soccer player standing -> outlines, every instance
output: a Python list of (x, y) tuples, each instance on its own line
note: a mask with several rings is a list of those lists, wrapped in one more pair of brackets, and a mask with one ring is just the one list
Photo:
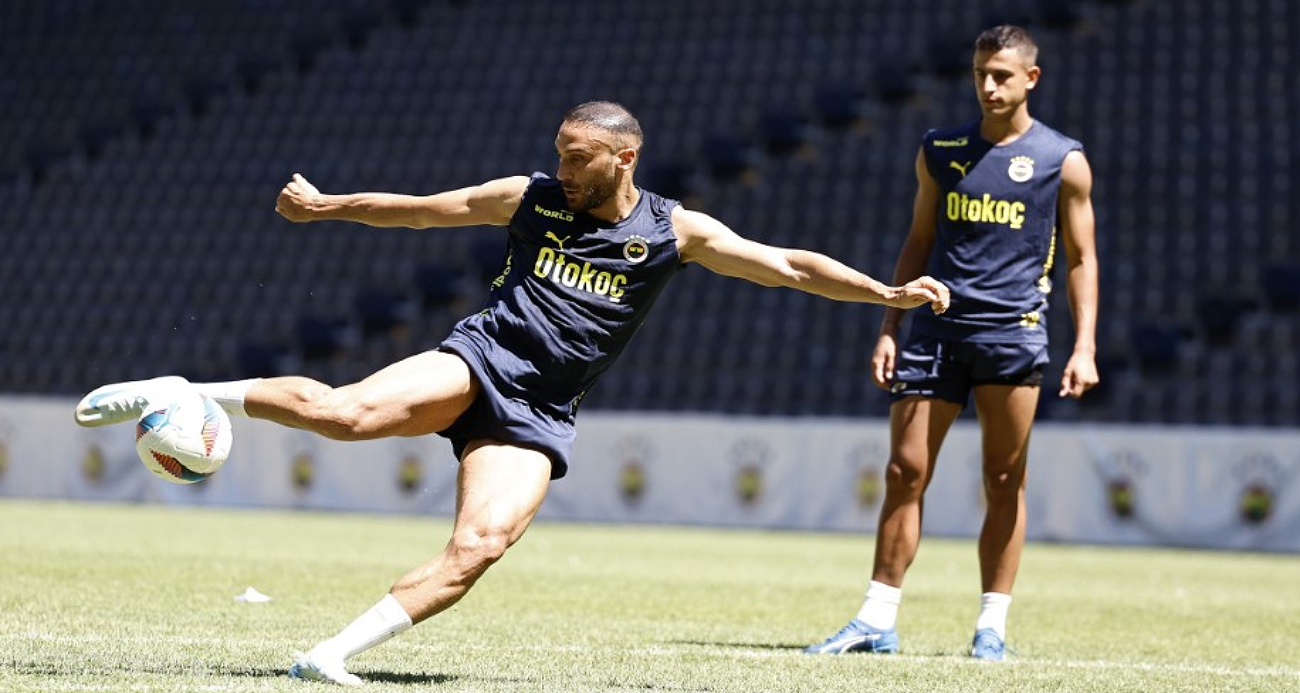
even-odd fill
[[(638, 121), (623, 106), (609, 102), (591, 102), (574, 107), (564, 117), (555, 142), (559, 160), (557, 175), (516, 176), (428, 196), (369, 193), (325, 196), (298, 174), (280, 193), (275, 210), (290, 221), (347, 220), (372, 226), (421, 228), (484, 225), (508, 226), (506, 263), (484, 310), (460, 321), (440, 347), (387, 366), (358, 383), (337, 388), (300, 376), (193, 385), (234, 414), (269, 420), (344, 441), (438, 433), (450, 439), (460, 462), (453, 533), (443, 551), (397, 580), (388, 594), (344, 629), (297, 658), (289, 671), (292, 676), (352, 685), (362, 681), (346, 670), (345, 660), (454, 605), (527, 529), (544, 498), (551, 480), (566, 475), (580, 400), (628, 343), (668, 281), (688, 262), (764, 285), (791, 287), (837, 300), (880, 303), (903, 310), (929, 303), (937, 313), (948, 307), (947, 287), (925, 276), (892, 288), (819, 253), (768, 246), (744, 239), (717, 220), (636, 186), (632, 180), (644, 138)], [(190, 385), (177, 376), (106, 385), (88, 394), (77, 406), (76, 421), (88, 427), (133, 420), (159, 391)]]
[(890, 391), (891, 452), (886, 474), (886, 492), (878, 525), (872, 576), (861, 611), (840, 632), (805, 650), (810, 654), (898, 651), (896, 623), (904, 575), (916, 555), (921, 534), (923, 500), (943, 439), (973, 393), (981, 429), (983, 478), (987, 507), (978, 547), (983, 595), (970, 654), (979, 660), (1004, 659), (1007, 612), (1025, 538), (1025, 486), (1028, 445), (1048, 352), (1045, 319), (1058, 226), (1067, 261), (1067, 289), (1074, 320), (1075, 342), (1058, 394), (1077, 398), (1099, 381), (1094, 357), (1098, 280), (1090, 168), (1080, 144), (1030, 117), (1027, 98), (1040, 79), (1036, 44), (1022, 28), (1004, 25), (984, 31), (974, 43), (973, 77), (982, 117), (964, 126), (927, 132), (914, 164), (918, 184), (910, 230), (896, 263), (895, 282), (928, 273), (951, 288), (952, 307), (942, 315), (916, 315), (901, 353), (897, 348), (901, 311), (887, 309), (872, 360), (872, 380)]

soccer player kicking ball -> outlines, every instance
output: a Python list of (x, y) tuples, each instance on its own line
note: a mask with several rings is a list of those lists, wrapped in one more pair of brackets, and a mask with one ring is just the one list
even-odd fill
[(1019, 27), (999, 26), (982, 33), (975, 42), (973, 76), (983, 118), (957, 128), (931, 131), (925, 137), (915, 165), (918, 184), (911, 228), (896, 265), (895, 281), (921, 275), (925, 269), (951, 287), (954, 307), (942, 316), (916, 315), (901, 353), (895, 346), (901, 312), (887, 309), (872, 361), (874, 382), (891, 392), (891, 453), (886, 475), (886, 493), (879, 520), (872, 577), (860, 613), (839, 632), (805, 651), (815, 654), (898, 651), (899, 641), (895, 626), (904, 574), (917, 553), (921, 533), (923, 494), (933, 474), (942, 439), (973, 393), (981, 428), (986, 514), (978, 544), (983, 594), (970, 654), (978, 659), (1000, 661), (1005, 657), (1006, 619), (1025, 537), (1025, 481), (1028, 445), (1047, 356), (1046, 309), (1058, 226), (1068, 262), (1067, 285), (1075, 328), (1074, 350), (1064, 369), (1059, 395), (1077, 398), (1099, 381), (1094, 358), (1098, 281), (1090, 170), (1080, 144), (1030, 117), (1027, 97), (1038, 81), (1037, 47)]
[(440, 553), (395, 581), (388, 595), (337, 634), (294, 659), (290, 676), (353, 685), (361, 681), (344, 667), (349, 658), (454, 605), (524, 532), (541, 505), (551, 480), (565, 476), (574, 437), (574, 420), (580, 400), (628, 343), (667, 282), (688, 262), (767, 286), (786, 286), (841, 301), (877, 303), (904, 310), (927, 304), (938, 314), (948, 308), (948, 288), (925, 276), (893, 288), (816, 252), (767, 246), (742, 238), (718, 221), (633, 185), (643, 135), (636, 119), (618, 103), (596, 102), (576, 106), (564, 117), (555, 142), (559, 160), (556, 178), (540, 174), (505, 178), (425, 197), (377, 193), (326, 196), (297, 174), (279, 194), (276, 210), (290, 221), (345, 220), (381, 227), (507, 226), (508, 255), (485, 309), (461, 321), (438, 348), (392, 364), (357, 383), (335, 388), (301, 376), (191, 385), (176, 376), (106, 386), (92, 392), (77, 406), (76, 421), (91, 426), (134, 420), (157, 392), (192, 386), (213, 398), (232, 414), (268, 420), (343, 441), (437, 433), (449, 439), (460, 462), (456, 514), (451, 539)]

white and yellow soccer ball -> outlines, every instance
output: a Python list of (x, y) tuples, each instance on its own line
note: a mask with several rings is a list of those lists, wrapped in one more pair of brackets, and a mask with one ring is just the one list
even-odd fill
[(233, 440), (230, 418), (214, 400), (188, 387), (174, 389), (151, 401), (139, 418), (136, 427), (136, 446), (140, 459), (152, 473), (170, 483), (189, 484), (204, 480), (217, 471), (227, 459)]

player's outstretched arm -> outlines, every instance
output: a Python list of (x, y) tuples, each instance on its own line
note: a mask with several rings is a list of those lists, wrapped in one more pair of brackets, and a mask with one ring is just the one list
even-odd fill
[(336, 195), (322, 193), (302, 176), (296, 172), (277, 197), (276, 212), (292, 222), (331, 220), (352, 221), (376, 227), (398, 227), (423, 228), (480, 225), (507, 225), (518, 207), (530, 180), (525, 175), (497, 179), (473, 186), (426, 196), (418, 196), (378, 192), (370, 192)]
[(843, 301), (876, 303), (903, 309), (912, 308), (928, 303), (937, 314), (946, 311), (949, 299), (947, 287), (930, 277), (920, 277), (901, 286), (888, 286), (825, 255), (807, 250), (775, 247), (745, 239), (717, 220), (705, 214), (678, 207), (673, 213), (674, 230), (678, 237), (679, 250), (684, 261), (698, 263), (719, 274), (743, 278), (765, 286), (784, 286)]

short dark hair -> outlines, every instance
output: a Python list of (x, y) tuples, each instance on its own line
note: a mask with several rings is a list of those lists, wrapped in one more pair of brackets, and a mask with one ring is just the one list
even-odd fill
[(595, 128), (614, 134), (619, 139), (618, 144), (623, 147), (640, 148), (644, 140), (642, 129), (638, 121), (629, 110), (620, 104), (608, 101), (592, 101), (575, 106), (566, 113), (562, 122), (578, 124)]
[(1019, 26), (1011, 25), (999, 25), (983, 31), (975, 40), (975, 51), (995, 53), (1005, 49), (1013, 49), (1019, 52), (1029, 65), (1035, 65), (1038, 51), (1038, 47), (1027, 31)]

